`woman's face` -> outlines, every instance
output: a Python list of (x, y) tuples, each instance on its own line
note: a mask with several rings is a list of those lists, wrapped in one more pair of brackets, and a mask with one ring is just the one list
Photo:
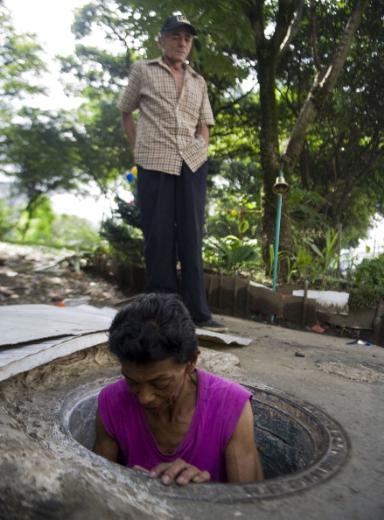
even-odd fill
[(128, 385), (130, 391), (136, 395), (141, 405), (148, 411), (160, 411), (172, 405), (177, 399), (180, 394), (188, 374), (194, 370), (196, 362), (190, 362), (183, 364), (178, 363), (172, 358), (166, 358), (165, 360), (147, 363), (137, 363), (127, 362), (121, 363), (122, 369), (122, 373)]

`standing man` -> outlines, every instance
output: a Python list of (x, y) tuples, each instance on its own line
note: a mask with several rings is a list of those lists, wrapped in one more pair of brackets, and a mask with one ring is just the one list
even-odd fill
[[(204, 79), (185, 62), (191, 50), (196, 29), (183, 15), (168, 17), (162, 27), (158, 43), (162, 56), (153, 60), (135, 62), (131, 67), (128, 84), (119, 101), (124, 131), (130, 144), (134, 149), (135, 161), (138, 167), (138, 200), (144, 237), (144, 249), (146, 268), (146, 292), (177, 292), (176, 263), (180, 259), (182, 278), (181, 294), (196, 326), (218, 331), (226, 330), (223, 325), (213, 320), (207, 302), (204, 285), (202, 258), (202, 243), (205, 206), (209, 126), (215, 124)], [(137, 108), (141, 114), (136, 127), (132, 114)]]

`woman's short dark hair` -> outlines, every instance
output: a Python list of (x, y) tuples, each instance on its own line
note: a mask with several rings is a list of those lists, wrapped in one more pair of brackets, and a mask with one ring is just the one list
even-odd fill
[(109, 329), (109, 347), (111, 352), (116, 355), (121, 362), (128, 362), (143, 363), (163, 360), (170, 357), (180, 363), (186, 363), (195, 359), (198, 352), (198, 346), (194, 324), (187, 309), (177, 295), (162, 293), (150, 293), (140, 295), (117, 313)]

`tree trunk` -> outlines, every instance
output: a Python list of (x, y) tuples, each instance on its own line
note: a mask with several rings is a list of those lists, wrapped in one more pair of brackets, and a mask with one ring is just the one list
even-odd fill
[[(279, 137), (276, 95), (276, 69), (280, 59), (287, 50), (291, 41), (299, 29), (304, 0), (289, 0), (279, 1), (275, 30), (272, 38), (266, 38), (264, 31), (264, 17), (263, 8), (264, 2), (257, 0), (247, 14), (254, 32), (256, 47), (257, 65), (256, 65), (260, 90), (261, 124), (260, 144), (261, 162), (263, 173), (264, 188), (262, 237), (263, 245), (263, 256), (267, 272), (270, 262), (270, 247), (274, 242), (276, 204), (277, 198), (273, 191), (273, 186), (280, 167)], [(287, 245), (287, 240), (290, 236), (289, 229), (283, 208), (281, 230), (281, 243), (284, 249)]]
[(263, 249), (263, 257), (266, 266), (269, 266), (269, 250), (270, 244), (273, 244), (274, 232), (274, 225), (276, 205), (276, 196), (273, 192), (273, 185), (279, 170), (279, 153), (278, 136), (277, 107), (275, 93), (275, 66), (273, 62), (274, 58), (268, 50), (267, 45), (259, 49), (258, 64), (257, 70), (260, 89), (261, 122), (260, 141), (261, 164), (263, 171), (263, 183), (264, 187), (263, 206), (264, 206), (262, 231)]
[(27, 214), (27, 220), (21, 232), (22, 236), (22, 238), (24, 241), (29, 230), (34, 211), (39, 200), (41, 194), (39, 192), (38, 194), (34, 194), (29, 200), (25, 208), (25, 210)]

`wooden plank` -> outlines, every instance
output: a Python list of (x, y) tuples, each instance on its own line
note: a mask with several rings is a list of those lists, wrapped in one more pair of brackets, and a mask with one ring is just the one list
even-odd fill
[[(283, 317), (286, 321), (302, 325), (303, 305), (303, 297), (299, 296), (285, 295), (281, 295), (283, 303)], [(305, 324), (310, 325), (314, 325), (317, 321), (316, 311), (317, 305), (316, 300), (308, 298), (305, 303), (306, 307), (305, 318)]]
[(380, 300), (379, 304), (378, 304), (373, 322), (373, 338), (375, 343), (383, 347), (384, 341), (384, 300)]
[(268, 288), (256, 285), (251, 282), (249, 289), (250, 294), (249, 301), (249, 308), (252, 313), (256, 312), (267, 316), (271, 315), (275, 315), (278, 317), (282, 317), (283, 313), (283, 305), (282, 300), (280, 295), (274, 292)]
[(224, 308), (223, 307), (223, 275), (224, 274), (220, 273), (219, 278), (220, 282), (219, 283), (219, 287), (218, 304), (220, 309)]
[(363, 309), (355, 311), (350, 311), (348, 315), (335, 314), (327, 312), (321, 311), (317, 311), (318, 318), (321, 322), (326, 323), (344, 328), (371, 330), (373, 329), (373, 322), (375, 314), (375, 309)]
[(237, 308), (238, 300), (238, 277), (236, 276), (234, 277), (233, 278), (233, 291), (232, 310), (232, 315), (235, 316), (236, 316), (236, 312), (238, 312)]

